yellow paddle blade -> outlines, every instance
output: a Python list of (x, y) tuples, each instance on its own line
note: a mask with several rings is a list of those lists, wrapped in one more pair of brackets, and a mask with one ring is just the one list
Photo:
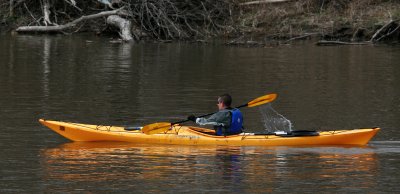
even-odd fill
[(252, 107), (260, 105), (271, 102), (275, 100), (277, 96), (277, 94), (267, 94), (269, 95), (265, 95), (257, 98), (251, 101), (247, 104), (249, 106), (247, 107)]
[(150, 135), (152, 134), (161, 133), (166, 131), (170, 129), (171, 127), (171, 123), (165, 122), (161, 122), (159, 123), (155, 123), (144, 126), (141, 131), (146, 134)]

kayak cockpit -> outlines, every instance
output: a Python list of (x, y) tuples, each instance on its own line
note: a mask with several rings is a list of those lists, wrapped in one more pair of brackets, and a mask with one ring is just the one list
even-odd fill
[(215, 130), (210, 129), (206, 128), (202, 128), (198, 127), (188, 126), (188, 128), (190, 131), (197, 132), (197, 133), (211, 135), (216, 136)]

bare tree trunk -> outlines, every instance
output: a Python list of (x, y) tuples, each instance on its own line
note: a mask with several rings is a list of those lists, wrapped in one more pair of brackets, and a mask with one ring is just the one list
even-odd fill
[(47, 27), (47, 25), (51, 25), (53, 23), (50, 20), (50, 7), (49, 2), (48, 0), (44, 0), (43, 3), (44, 4), (43, 7), (44, 23)]
[(117, 15), (112, 15), (107, 17), (107, 24), (109, 24), (117, 27), (120, 29), (120, 33), (119, 33), (123, 41), (129, 41), (133, 40), (131, 30), (131, 22)]

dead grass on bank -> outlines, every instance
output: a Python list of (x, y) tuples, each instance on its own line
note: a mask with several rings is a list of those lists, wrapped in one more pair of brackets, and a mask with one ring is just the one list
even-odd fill
[(253, 34), (255, 37), (260, 36), (272, 38), (289, 38), (299, 36), (306, 34), (318, 34), (325, 37), (351, 39), (364, 40), (369, 39), (374, 33), (378, 29), (388, 22), (392, 20), (400, 19), (400, 3), (396, 1), (384, 0), (355, 0), (351, 1), (339, 0), (298, 0), (294, 1), (289, 1), (281, 3), (269, 3), (247, 6), (241, 6), (236, 28), (239, 34)]

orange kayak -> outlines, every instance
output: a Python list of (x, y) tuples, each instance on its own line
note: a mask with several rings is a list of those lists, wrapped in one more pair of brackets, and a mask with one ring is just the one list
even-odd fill
[(366, 145), (376, 134), (381, 129), (379, 128), (340, 130), (322, 131), (317, 132), (313, 131), (300, 131), (286, 134), (274, 133), (265, 134), (243, 133), (237, 135), (223, 136), (218, 136), (214, 135), (214, 130), (190, 126), (175, 125), (165, 132), (149, 135), (142, 133), (140, 129), (136, 130), (129, 130), (123, 127), (85, 124), (67, 122), (55, 121), (40, 119), (40, 123), (66, 138), (72, 141), (112, 141), (142, 143), (159, 144), (205, 145), (226, 145), (249, 146), (293, 146), (316, 145)]

